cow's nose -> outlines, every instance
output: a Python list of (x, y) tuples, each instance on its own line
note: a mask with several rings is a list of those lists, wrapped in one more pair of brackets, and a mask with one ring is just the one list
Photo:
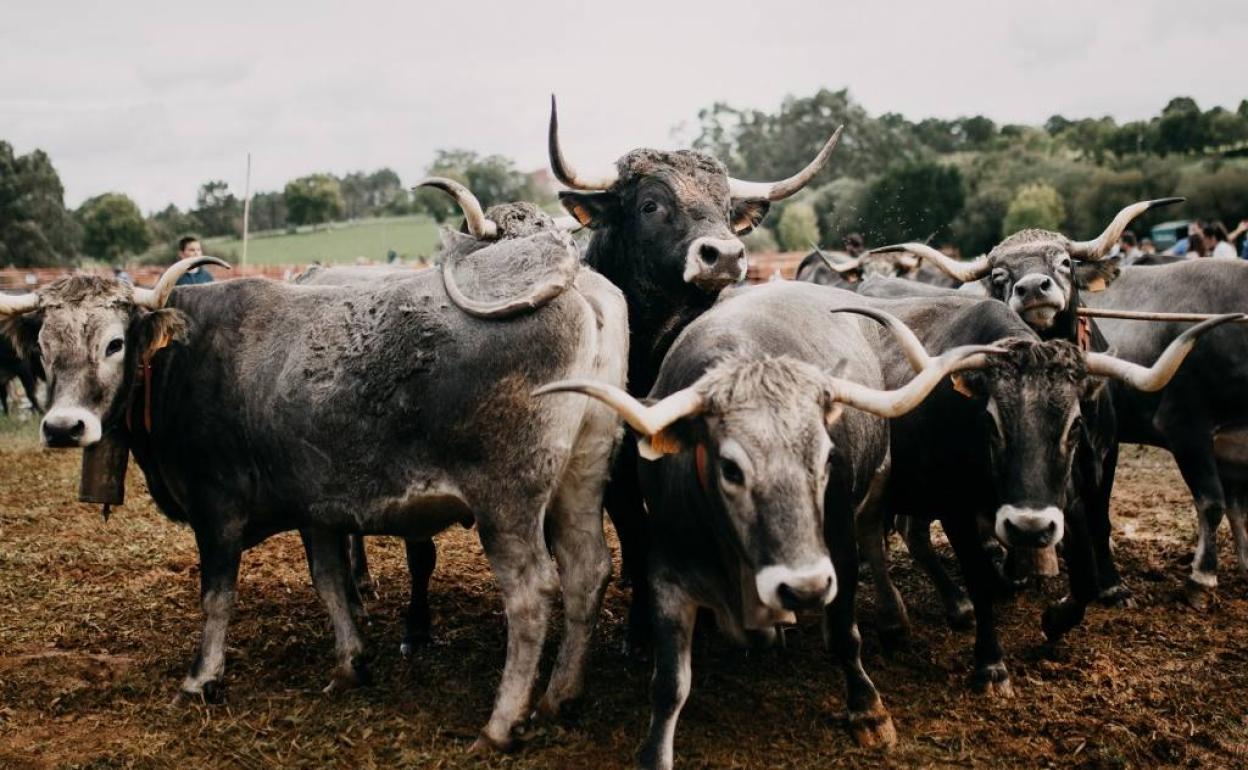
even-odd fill
[(1042, 548), (1054, 545), (1063, 538), (1063, 518), (1060, 509), (1051, 506), (1037, 509), (1023, 508), (1007, 505), (999, 510), (997, 516), (997, 536), (1007, 546)]
[(699, 258), (707, 267), (713, 267), (723, 260), (727, 262), (734, 262), (740, 260), (744, 254), (744, 245), (738, 241), (705, 241), (699, 245), (698, 254)]
[(809, 576), (803, 579), (783, 582), (777, 587), (777, 593), (782, 606), (786, 609), (793, 610), (809, 607), (821, 606), (832, 585), (833, 578), (831, 574)]
[(42, 423), (42, 432), (45, 445), (55, 447), (61, 447), (78, 446), (85, 432), (85, 424), (83, 420), (70, 417), (46, 417)]
[(1013, 291), (1016, 296), (1021, 299), (1025, 299), (1031, 296), (1040, 296), (1050, 291), (1053, 287), (1053, 283), (1052, 279), (1046, 276), (1031, 275), (1024, 278), (1015, 285)]

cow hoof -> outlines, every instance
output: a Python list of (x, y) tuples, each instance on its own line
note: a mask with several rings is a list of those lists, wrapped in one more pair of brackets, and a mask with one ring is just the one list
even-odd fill
[(400, 645), (400, 652), (403, 658), (407, 659), (411, 657), (417, 648), (423, 648), (431, 646), (433, 642), (432, 636), (427, 629), (423, 631), (409, 632), (403, 639)]
[(1003, 663), (997, 663), (977, 669), (972, 678), (972, 689), (976, 692), (990, 697), (1013, 698), (1014, 694), (1007, 670)]
[(515, 739), (509, 736), (506, 740), (498, 740), (491, 738), (482, 731), (468, 750), (468, 754), (477, 756), (495, 753), (510, 753), (515, 749), (516, 745)]
[(959, 600), (955, 606), (946, 612), (946, 620), (949, 627), (954, 630), (959, 631), (967, 631), (974, 628), (975, 622), (973, 606), (968, 599), (963, 598)]
[(849, 719), (849, 725), (852, 737), (857, 745), (863, 748), (888, 750), (896, 744), (897, 738), (895, 727), (888, 711), (879, 703), (875, 708), (867, 712), (850, 712)]
[(1218, 599), (1215, 588), (1208, 587), (1189, 579), (1185, 582), (1183, 601), (1195, 611), (1206, 612), (1217, 604)]
[(1124, 583), (1119, 583), (1100, 592), (1098, 600), (1103, 606), (1121, 609), (1133, 609), (1136, 605), (1132, 592)]
[(170, 708), (178, 708), (192, 704), (205, 705), (215, 705), (223, 703), (225, 699), (225, 685), (215, 682), (208, 682), (203, 684), (199, 690), (179, 689), (169, 704)]
[(330, 683), (323, 689), (323, 693), (328, 695), (359, 688), (368, 684), (369, 678), (365, 664), (361, 661), (356, 661), (348, 666), (340, 666), (334, 669)]

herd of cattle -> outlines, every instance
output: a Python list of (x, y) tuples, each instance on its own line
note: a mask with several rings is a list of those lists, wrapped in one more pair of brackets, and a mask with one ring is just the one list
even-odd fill
[[(49, 447), (89, 447), (105, 439), (123, 442), (144, 472), (152, 497), (167, 516), (192, 527), (201, 559), (203, 633), (180, 693), (209, 700), (219, 696), (241, 552), (275, 533), (298, 529), (337, 640), (330, 689), (357, 685), (364, 675), (359, 586), (368, 579), (361, 534), (405, 536), (413, 587), (404, 650), (429, 637), (428, 582), (437, 555), (431, 537), (454, 523), (475, 526), (503, 596), (509, 641), (493, 711), (473, 748), (508, 749), (527, 718), (554, 594), (561, 591), (566, 629), (537, 715), (551, 718), (582, 692), (590, 643), (611, 569), (602, 516), (605, 507), (618, 533), (632, 593), (628, 639), (654, 654), (652, 717), (639, 757), (642, 767), (671, 768), (676, 720), (690, 689), (691, 638), (700, 607), (712, 611), (717, 630), (741, 642), (767, 642), (802, 609), (822, 610), (828, 644), (844, 669), (851, 734), (860, 745), (890, 746), (896, 739), (891, 717), (861, 663), (855, 604), (860, 557), (870, 565), (886, 641), (908, 632), (906, 606), (888, 577), (886, 539), (894, 527), (936, 583), (952, 625), (975, 628), (973, 688), (999, 695), (1013, 694), (994, 622), (993, 601), (1012, 584), (998, 552), (1014, 567), (1061, 544), (1070, 593), (1042, 615), (1043, 633), (1055, 641), (1078, 624), (1092, 601), (1128, 606), (1132, 595), (1114, 567), (1109, 506), (1120, 441), (1170, 449), (1195, 498), (1200, 536), (1186, 594), (1203, 605), (1216, 585), (1216, 531), (1228, 516), (1242, 568), (1248, 569), (1248, 333), (1237, 323), (1248, 287), (1248, 264), (1213, 260), (1113, 269), (1104, 259), (1132, 218), (1171, 199), (1130, 205), (1090, 242), (1036, 229), (1011, 235), (984, 257), (961, 263), (921, 244), (904, 244), (851, 259), (815, 252), (801, 266), (798, 280), (743, 286), (748, 255), (740, 238), (763, 220), (771, 204), (801, 190), (830, 159), (841, 131), (795, 176), (775, 183), (741, 182), (703, 152), (636, 149), (603, 169), (577, 169), (562, 156), (553, 102), (548, 151), (568, 216), (557, 220), (523, 201), (483, 209), (470, 191), (448, 179), (426, 181), (456, 198), (465, 218), (459, 232), (445, 231), (440, 269), (422, 271), (346, 268), (315, 269), (292, 284), (251, 278), (173, 289), (178, 276), (213, 257), (177, 263), (149, 290), (94, 276), (71, 276), (24, 295), (0, 295), (0, 318), (17, 366), (39, 367), (49, 386), (41, 437)], [(1084, 306), (1216, 314), (1201, 323), (1090, 320)], [(965, 592), (943, 571), (928, 537), (932, 520), (940, 520), (963, 571)], [(593, 230), (583, 255), (568, 231)]]

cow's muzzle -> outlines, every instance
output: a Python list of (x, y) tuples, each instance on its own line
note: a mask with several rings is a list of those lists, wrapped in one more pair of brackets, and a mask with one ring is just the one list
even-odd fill
[(1024, 277), (1014, 284), (1008, 302), (1011, 308), (1020, 315), (1029, 326), (1038, 329), (1048, 329), (1053, 325), (1056, 315), (1066, 307), (1066, 298), (1062, 289), (1051, 276), (1040, 274), (1031, 274)]
[(1028, 508), (1004, 505), (998, 509), (995, 519), (994, 534), (1000, 542), (1009, 547), (1043, 548), (1057, 544), (1062, 539), (1064, 532), (1064, 516), (1061, 510), (1054, 506), (1039, 508)]
[(755, 578), (756, 589), (762, 602), (772, 609), (796, 610), (801, 608), (822, 606), (831, 602), (836, 595), (837, 585), (835, 573), (830, 559), (826, 556), (814, 563), (801, 568), (793, 568), (783, 565), (775, 565), (764, 567), (757, 572)]
[(746, 256), (744, 244), (738, 238), (723, 238), (699, 237), (690, 242), (687, 252), (683, 277), (686, 282), (710, 291), (715, 291), (743, 280), (746, 274)]
[(56, 448), (71, 448), (88, 446), (99, 441), (102, 435), (102, 428), (99, 418), (87, 410), (80, 407), (56, 407), (49, 410), (41, 422), (41, 432), (45, 446)]

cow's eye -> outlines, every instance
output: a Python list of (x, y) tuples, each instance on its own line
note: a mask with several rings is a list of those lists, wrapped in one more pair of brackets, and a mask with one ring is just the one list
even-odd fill
[(642, 204), (641, 211), (645, 214), (653, 214), (657, 212), (659, 208), (659, 206), (657, 202), (653, 200), (647, 200)]
[(1072, 422), (1067, 436), (1067, 440), (1073, 443), (1081, 437), (1082, 433), (1083, 423), (1082, 418), (1076, 417)]
[(1070, 257), (1064, 257), (1059, 260), (1058, 265), (1059, 269), (1065, 272), (1071, 272), (1072, 263)]
[(740, 466), (735, 462), (727, 458), (721, 458), (720, 463), (720, 470), (724, 481), (732, 485), (740, 486), (745, 483), (744, 473)]
[(105, 353), (106, 357), (110, 357), (120, 352), (124, 346), (124, 341), (121, 337), (110, 340), (106, 347)]

